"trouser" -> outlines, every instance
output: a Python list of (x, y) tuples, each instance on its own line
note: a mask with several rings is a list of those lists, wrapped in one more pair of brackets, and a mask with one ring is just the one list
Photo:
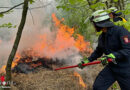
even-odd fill
[(119, 72), (117, 73), (112, 70), (109, 66), (106, 66), (99, 74), (96, 79), (93, 86), (93, 90), (106, 90), (116, 81), (119, 83), (121, 90), (130, 90), (130, 72), (126, 71), (125, 70), (124, 68), (124, 72), (127, 72), (125, 73), (124, 74)]

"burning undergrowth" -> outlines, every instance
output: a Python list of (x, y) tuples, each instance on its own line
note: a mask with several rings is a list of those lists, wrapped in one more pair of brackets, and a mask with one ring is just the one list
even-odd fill
[(16, 73), (23, 73), (27, 74), (33, 72), (37, 72), (39, 68), (45, 68), (50, 70), (54, 70), (52, 69), (56, 66), (62, 65), (61, 61), (60, 63), (59, 60), (55, 60), (55, 61), (52, 59), (47, 58), (43, 57), (35, 57), (31, 55), (27, 54), (33, 51), (30, 49), (25, 51), (24, 51), (21, 56), (20, 59), (19, 57), (15, 57), (19, 59), (20, 60), (17, 60), (17, 64), (13, 69), (12, 71)]
[[(13, 62), (12, 67), (13, 72), (26, 73), (32, 72), (37, 70), (36, 69), (40, 67), (47, 68), (52, 70), (54, 65), (55, 66), (56, 66), (64, 64), (77, 64), (81, 58), (80, 52), (82, 52), (86, 51), (87, 53), (91, 53), (92, 51), (91, 46), (90, 48), (90, 43), (85, 41), (82, 35), (76, 34), (74, 32), (74, 28), (71, 28), (66, 25), (65, 25), (60, 22), (64, 21), (64, 19), (58, 20), (58, 18), (54, 15), (56, 14), (52, 14), (53, 21), (55, 24), (55, 30), (52, 31), (48, 30), (50, 31), (41, 32), (41, 33), (37, 35), (32, 37), (33, 38), (35, 38), (35, 42), (31, 42), (31, 38), (30, 37), (29, 41), (32, 44), (28, 46), (30, 47), (23, 48), (16, 54), (15, 59)], [(4, 72), (6, 66), (4, 66), (0, 69), (0, 73)], [(72, 37), (75, 36), (76, 38)], [(25, 38), (24, 41), (26, 40)], [(28, 41), (28, 38), (27, 39)]]
[[(20, 43), (19, 49), (16, 55), (12, 64), (12, 72), (16, 72), (14, 73), (13, 74), (13, 81), (15, 81), (17, 85), (18, 90), (20, 90), (24, 88), (27, 88), (24, 90), (31, 90), (35, 88), (42, 88), (45, 90), (60, 90), (64, 88), (62, 87), (66, 88), (63, 90), (68, 90), (71, 88), (71, 90), (81, 90), (79, 89), (85, 90), (88, 86), (85, 85), (85, 83), (82, 78), (77, 72), (69, 71), (60, 71), (56, 72), (52, 70), (56, 68), (65, 65), (73, 65), (79, 63), (81, 58), (82, 58), (81, 53), (84, 52), (91, 53), (92, 51), (91, 46), (90, 48), (90, 43), (85, 41), (83, 36), (78, 34), (75, 34), (75, 29), (61, 23), (65, 20), (64, 19), (58, 20), (58, 18), (54, 15), (56, 14), (52, 14), (52, 18), (55, 25), (55, 27), (52, 31), (47, 29), (37, 34), (32, 34), (32, 36), (23, 37)], [(0, 69), (0, 73), (5, 73), (6, 64)], [(0, 39), (0, 44), (2, 44), (2, 42)], [(19, 73), (25, 73), (23, 74), (17, 74)], [(40, 85), (41, 86), (36, 86), (36, 85)], [(73, 86), (75, 86), (76, 87), (71, 87)], [(68, 83), (63, 83), (66, 82)]]

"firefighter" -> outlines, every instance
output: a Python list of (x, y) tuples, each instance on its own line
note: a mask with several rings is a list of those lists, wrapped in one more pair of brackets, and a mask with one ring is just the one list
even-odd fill
[(120, 21), (127, 22), (126, 19), (121, 16), (122, 14), (122, 12), (119, 12), (117, 8), (116, 7), (112, 7), (107, 10), (111, 13), (109, 13), (110, 18), (112, 18), (114, 22)]
[[(79, 68), (83, 68), (85, 67), (81, 65), (84, 63), (86, 63), (91, 62), (95, 60), (100, 57), (102, 58), (98, 59), (101, 60), (102, 64), (106, 66), (104, 68), (99, 74), (96, 79), (93, 86), (93, 90), (106, 90), (116, 81), (118, 82), (122, 90), (130, 90), (130, 33), (124, 28), (123, 27), (114, 25), (113, 22), (110, 21), (110, 17), (108, 13), (103, 10), (98, 10), (93, 13), (92, 16), (91, 20), (97, 32), (102, 31), (102, 33), (99, 37), (98, 40), (98, 44), (96, 48), (92, 54), (86, 59), (85, 59), (78, 64)], [(108, 63), (107, 59), (110, 58), (114, 61)], [(102, 57), (100, 56), (104, 55), (106, 56)], [(104, 64), (108, 64), (106, 65)]]

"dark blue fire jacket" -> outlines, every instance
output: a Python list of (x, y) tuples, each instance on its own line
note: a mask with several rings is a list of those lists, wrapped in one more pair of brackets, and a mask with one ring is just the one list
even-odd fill
[[(116, 69), (122, 68), (122, 70), (124, 70), (123, 68), (129, 68), (130, 71), (130, 32), (128, 32), (125, 28), (118, 26), (114, 26), (109, 28), (108, 29), (106, 33), (103, 33), (99, 36), (98, 41), (98, 45), (96, 49), (91, 55), (88, 59), (90, 62), (94, 60), (95, 60), (100, 57), (104, 54), (107, 55), (111, 53), (113, 53), (115, 55), (117, 64), (111, 63), (113, 62), (109, 63), (108, 67), (109, 66), (114, 70), (118, 70)], [(129, 70), (128, 72), (130, 72)]]
[(123, 21), (124, 20), (120, 17), (116, 17), (112, 20), (115, 22), (119, 21)]

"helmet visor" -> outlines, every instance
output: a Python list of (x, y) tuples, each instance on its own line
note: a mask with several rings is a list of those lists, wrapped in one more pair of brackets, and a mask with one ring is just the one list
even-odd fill
[(114, 26), (113, 22), (109, 21), (110, 20), (106, 20), (101, 22), (96, 22), (95, 25), (99, 27), (110, 27)]

